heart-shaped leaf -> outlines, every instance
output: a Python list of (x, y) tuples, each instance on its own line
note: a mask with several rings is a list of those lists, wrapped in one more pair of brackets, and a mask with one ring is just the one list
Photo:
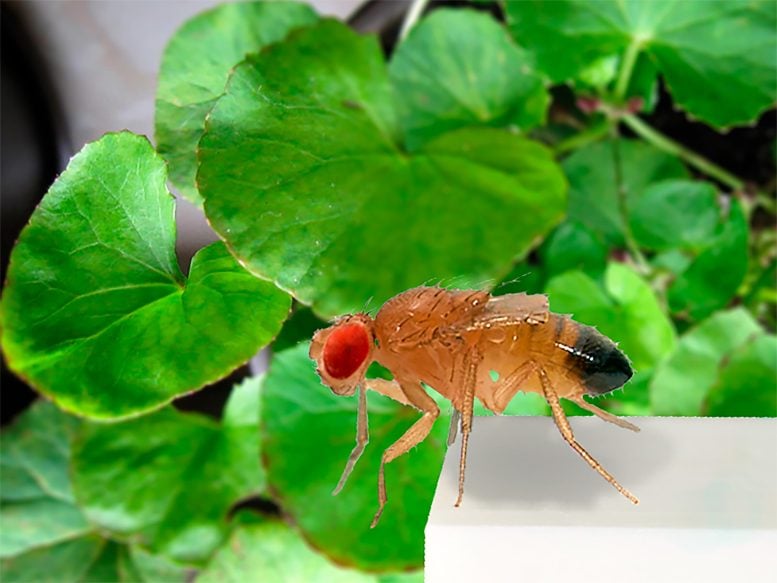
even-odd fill
[(649, 186), (629, 210), (631, 230), (637, 243), (644, 248), (661, 251), (676, 248), (694, 250), (708, 245), (716, 230), (721, 212), (717, 200), (717, 192), (712, 184), (705, 182), (697, 182), (686, 180), (672, 180), (655, 183)]
[(50, 403), (41, 400), (32, 405), (8, 430), (4, 431), (0, 440), (0, 525), (0, 570), (4, 582), (33, 581), (40, 582), (83, 581), (182, 582), (186, 580), (185, 569), (139, 548), (115, 543), (98, 534), (76, 505), (70, 482), (71, 442), (83, 424), (79, 419), (67, 415)]
[(550, 280), (546, 287), (551, 309), (555, 312), (571, 314), (576, 321), (597, 327), (601, 332), (616, 342), (634, 365), (635, 375), (627, 384), (625, 390), (606, 395), (607, 409), (621, 415), (644, 415), (650, 413), (648, 383), (653, 367), (672, 351), (676, 343), (676, 333), (673, 325), (662, 309), (652, 288), (631, 269), (623, 264), (610, 263), (605, 271), (603, 286), (581, 271), (569, 271)]
[[(649, 185), (662, 180), (687, 177), (687, 171), (676, 157), (670, 156), (643, 142), (635, 140), (617, 140), (597, 143), (581, 149), (570, 156), (562, 163), (570, 183), (569, 204), (569, 220), (577, 221), (601, 236), (608, 246), (624, 246), (624, 232), (628, 226), (624, 220), (622, 205), (624, 203), (627, 210), (633, 207)], [(616, 162), (619, 166), (625, 200), (621, 202), (618, 188)]]
[(252, 277), (230, 255), (222, 243), (201, 249), (193, 259), (188, 282), (180, 272), (175, 257), (174, 201), (166, 189), (165, 164), (144, 138), (125, 132), (107, 135), (84, 148), (52, 186), (21, 235), (12, 253), (2, 305), (2, 344), (10, 367), (60, 406), (79, 415), (100, 418), (124, 417), (157, 408), (176, 396), (215, 381), (251, 357), (276, 334), (289, 309), (289, 298), (270, 283)]
[(721, 217), (716, 227), (714, 235), (684, 271), (678, 275), (669, 289), (668, 298), (671, 310), (693, 320), (698, 321), (717, 310), (726, 306), (735, 295), (747, 273), (748, 265), (748, 223), (741, 205), (736, 199), (731, 199), (728, 216)]
[(64, 414), (48, 402), (38, 401), (5, 431), (0, 439), (0, 521), (0, 557), (7, 558), (84, 535), (92, 530), (74, 501), (68, 473), (70, 458), (70, 441), (80, 422)]
[(546, 288), (553, 312), (572, 314), (576, 321), (597, 327), (601, 332), (620, 344), (621, 348), (632, 361), (637, 371), (651, 369), (675, 347), (676, 333), (670, 320), (664, 313), (653, 290), (632, 269), (622, 264), (612, 263), (607, 266), (604, 279), (604, 289), (588, 276), (581, 272), (571, 271), (551, 279)]
[(199, 150), (199, 183), (209, 221), (248, 268), (284, 288), (325, 316), (359, 310), (370, 297), (378, 304), (399, 292), (429, 280), (459, 277), (474, 282), (496, 280), (510, 269), (511, 262), (560, 220), (565, 202), (563, 178), (548, 149), (497, 128), (469, 128), (445, 134), (411, 155), (403, 152), (398, 141), (400, 132), (385, 65), (375, 38), (360, 37), (338, 22), (325, 21), (297, 32), (237, 67), (223, 96), (212, 111)]
[(265, 581), (277, 583), (291, 583), (309, 581), (332, 583), (377, 583), (376, 576), (335, 565), (309, 547), (301, 537), (285, 524), (275, 521), (247, 524), (235, 530), (228, 543), (221, 548), (197, 578), (198, 583), (241, 583), (247, 581)]
[(448, 426), (447, 419), (439, 419), (431, 434), (421, 445), (386, 466), (386, 481), (389, 501), (376, 528), (370, 530), (370, 523), (377, 508), (377, 473), (381, 455), (420, 416), (417, 411), (370, 392), (368, 396), (370, 441), (344, 489), (336, 496), (331, 495), (354, 443), (356, 427), (356, 398), (339, 397), (322, 385), (308, 356), (308, 344), (302, 344), (275, 355), (262, 390), (262, 447), (270, 488), (282, 506), (310, 543), (338, 563), (371, 570), (398, 570), (421, 567), (423, 560), (423, 533), (443, 458)]
[(608, 249), (597, 234), (587, 227), (577, 221), (565, 221), (551, 234), (540, 249), (540, 255), (545, 265), (549, 277), (571, 270), (580, 270), (594, 277), (599, 277), (604, 271), (607, 263)]
[(204, 561), (217, 547), (227, 533), (227, 510), (242, 498), (260, 493), (264, 489), (265, 478), (260, 462), (258, 419), (258, 379), (251, 379), (234, 391), (227, 406), (228, 414), (221, 426), (196, 414), (184, 414), (169, 408), (141, 418), (117, 424), (94, 424), (87, 426), (75, 444), (73, 458), (73, 481), (76, 497), (89, 520), (103, 529), (181, 561), (191, 562)]
[(401, 117), (407, 147), (412, 150), (450, 130), (473, 125), (514, 126), (524, 131), (543, 123), (549, 102), (549, 96), (534, 68), (531, 56), (515, 44), (505, 29), (488, 15), (470, 10), (439, 9), (433, 12), (414, 27), (392, 56), (389, 71), (399, 101)]
[(30, 551), (2, 562), (3, 581), (7, 583), (25, 582), (48, 583), (108, 583), (182, 583), (192, 580), (193, 571), (157, 556), (151, 555), (136, 546), (127, 546), (102, 538), (94, 533)]
[(777, 38), (775, 34), (777, 7), (773, 1), (717, 0), (713, 2), (678, 0), (596, 0), (560, 0), (549, 2), (534, 1), (505, 2), (510, 28), (518, 42), (536, 54), (538, 67), (556, 82), (577, 79), (590, 63), (612, 56), (625, 60), (628, 52), (647, 53), (664, 77), (675, 101), (692, 114), (717, 127), (753, 122), (761, 112), (774, 105), (774, 88), (777, 83)]
[(777, 336), (762, 334), (750, 342), (734, 350), (721, 369), (717, 383), (711, 389), (705, 403), (705, 411), (707, 415), (746, 417), (754, 416), (763, 417), (777, 417), (777, 390), (775, 390), (775, 378), (777, 378)]
[(222, 5), (196, 16), (184, 24), (169, 41), (162, 58), (156, 101), (155, 133), (159, 152), (168, 161), (171, 179), (188, 200), (199, 205), (202, 201), (195, 185), (196, 163), (196, 146), (204, 130), (205, 118), (218, 97), (222, 94), (231, 69), (248, 54), (280, 40), (293, 28), (313, 23), (318, 18), (309, 6), (292, 2), (240, 2)]
[(697, 416), (702, 414), (702, 405), (711, 388), (717, 381), (721, 364), (735, 349), (763, 332), (755, 320), (742, 307), (728, 312), (722, 312), (714, 315), (683, 335), (671, 355), (660, 363), (650, 383), (650, 396), (653, 413), (658, 415)]

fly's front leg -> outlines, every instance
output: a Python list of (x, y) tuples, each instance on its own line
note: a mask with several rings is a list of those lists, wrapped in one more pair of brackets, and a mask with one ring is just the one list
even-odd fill
[(371, 529), (377, 525), (387, 500), (384, 469), (385, 465), (407, 452), (425, 439), (431, 430), (435, 421), (439, 415), (439, 408), (431, 397), (426, 393), (418, 382), (408, 383), (400, 381), (400, 385), (402, 391), (410, 404), (423, 412), (422, 417), (415, 422), (402, 436), (383, 453), (379, 470), (378, 483), (378, 489), (379, 507), (371, 524)]
[(550, 380), (547, 374), (539, 365), (537, 369), (541, 382), (544, 395), (550, 406), (554, 420), (563, 437), (572, 448), (595, 470), (623, 495), (635, 504), (639, 504), (638, 499), (622, 486), (603, 468), (599, 462), (595, 459), (575, 440), (573, 432), (559, 401), (559, 398), (551, 386)]
[(359, 395), (357, 417), (357, 431), (356, 444), (351, 453), (337, 485), (331, 495), (337, 495), (343, 488), (355, 465), (369, 440), (368, 429), (368, 422), (366, 396), (366, 390), (363, 382), (359, 387)]

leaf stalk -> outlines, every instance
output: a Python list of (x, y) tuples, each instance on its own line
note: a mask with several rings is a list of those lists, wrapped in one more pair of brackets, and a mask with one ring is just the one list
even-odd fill
[(625, 114), (620, 119), (639, 136), (656, 147), (668, 153), (679, 157), (688, 164), (706, 175), (715, 179), (735, 191), (740, 191), (744, 189), (745, 185), (743, 181), (714, 163), (651, 127), (637, 116), (632, 114)]

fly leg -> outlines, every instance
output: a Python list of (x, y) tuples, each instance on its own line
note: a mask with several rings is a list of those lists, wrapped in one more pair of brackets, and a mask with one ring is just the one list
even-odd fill
[(415, 407), (408, 399), (397, 381), (391, 381), (383, 379), (368, 379), (365, 381), (368, 389), (383, 395), (404, 405)]
[(581, 407), (593, 413), (603, 420), (633, 431), (639, 432), (640, 428), (635, 425), (608, 412), (603, 410), (589, 402), (584, 400), (582, 394), (573, 397), (569, 397), (569, 399)]
[(370, 389), (405, 405), (411, 405), (397, 382), (383, 379), (367, 379), (360, 387), (357, 420), (357, 443), (350, 455), (340, 479), (332, 494), (336, 495), (341, 491), (369, 440), (368, 433), (368, 422), (365, 386)]
[(464, 376), (464, 399), (462, 404), (461, 415), (462, 446), (460, 457), (459, 482), (458, 496), (454, 506), (459, 507), (462, 501), (463, 495), (468, 441), (471, 430), (473, 414), (475, 389), (477, 376), (478, 359), (476, 357), (476, 351), (472, 349), (465, 356), (463, 364)]
[(447, 441), (447, 446), (452, 446), (456, 439), (461, 418), (461, 413), (458, 409), (454, 407), (451, 416), (449, 431)]
[(560, 404), (558, 396), (553, 389), (547, 374), (539, 365), (537, 369), (541, 382), (544, 395), (550, 406), (554, 420), (560, 432), (569, 445), (595, 470), (623, 495), (635, 504), (639, 503), (637, 498), (624, 488), (602, 467), (600, 463), (596, 460), (576, 441), (571, 427)]
[(387, 500), (384, 471), (385, 465), (405, 453), (420, 443), (426, 438), (439, 414), (439, 409), (434, 401), (423, 389), (419, 383), (400, 383), (401, 388), (409, 403), (423, 412), (422, 416), (393, 444), (383, 453), (378, 478), (378, 489), (379, 507), (371, 524), (371, 529), (377, 525)]
[(337, 485), (331, 495), (337, 495), (343, 488), (355, 465), (369, 440), (366, 395), (366, 390), (364, 384), (359, 385), (359, 394), (357, 418), (357, 431), (356, 444), (351, 453)]

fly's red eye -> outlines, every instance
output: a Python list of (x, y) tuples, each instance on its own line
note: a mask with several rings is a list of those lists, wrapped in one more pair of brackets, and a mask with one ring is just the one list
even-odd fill
[(344, 324), (334, 329), (328, 337), (324, 346), (323, 357), (325, 372), (334, 379), (344, 379), (350, 377), (363, 364), (369, 353), (370, 347), (370, 338), (363, 324), (351, 323), (353, 324)]

